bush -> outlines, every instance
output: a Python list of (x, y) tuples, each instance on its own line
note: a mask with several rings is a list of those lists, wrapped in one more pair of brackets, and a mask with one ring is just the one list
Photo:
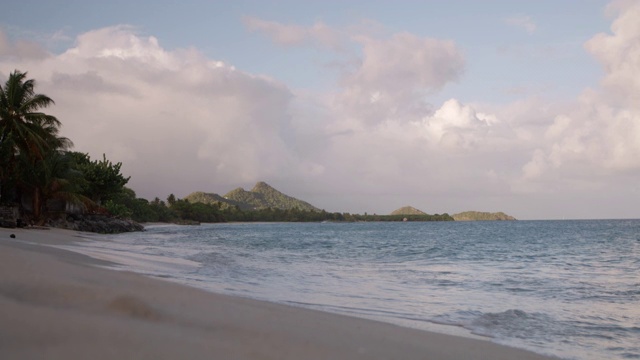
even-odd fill
[(128, 207), (122, 204), (115, 203), (114, 201), (110, 200), (109, 200), (105, 203), (105, 207), (111, 215), (122, 218), (131, 218), (131, 217), (133, 213)]

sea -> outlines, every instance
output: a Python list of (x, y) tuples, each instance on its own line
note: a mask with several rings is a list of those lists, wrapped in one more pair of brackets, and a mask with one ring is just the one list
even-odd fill
[(640, 220), (565, 220), (561, 221), (292, 223), (224, 223), (195, 226), (149, 225), (144, 232), (94, 236), (92, 241), (78, 243), (67, 248), (117, 263), (113, 268), (141, 273), (216, 292), (371, 319), (424, 330), (474, 337), (565, 359), (640, 359)]

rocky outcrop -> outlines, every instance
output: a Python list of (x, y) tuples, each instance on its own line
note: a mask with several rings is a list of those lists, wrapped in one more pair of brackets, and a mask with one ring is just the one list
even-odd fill
[(140, 231), (144, 231), (144, 226), (134, 221), (125, 219), (120, 219), (104, 215), (94, 214), (86, 214), (82, 215), (76, 214), (70, 214), (63, 218), (51, 219), (47, 221), (47, 226), (78, 231), (99, 233), (106, 234)]

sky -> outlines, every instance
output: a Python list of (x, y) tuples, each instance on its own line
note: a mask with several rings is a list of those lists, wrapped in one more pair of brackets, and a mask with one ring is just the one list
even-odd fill
[(640, 1), (561, 0), (519, 1), (362, 1), (98, 1), (22, 0), (3, 3), (0, 15), (0, 82), (16, 69), (36, 80), (36, 90), (53, 98), (56, 105), (45, 110), (62, 121), (62, 134), (75, 142), (74, 150), (123, 163), (122, 172), (131, 178), (128, 185), (142, 198), (183, 197), (194, 191), (225, 193), (238, 187), (249, 189), (259, 180), (327, 211), (386, 214), (408, 204), (428, 213), (455, 213), (463, 211), (502, 211), (521, 219), (640, 218)]

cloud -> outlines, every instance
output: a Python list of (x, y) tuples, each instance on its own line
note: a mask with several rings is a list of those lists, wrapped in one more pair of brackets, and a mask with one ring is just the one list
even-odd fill
[(431, 106), (424, 101), (425, 95), (432, 94), (440, 90), (448, 83), (459, 79), (464, 70), (465, 60), (462, 52), (453, 41), (422, 37), (406, 32), (389, 34), (377, 23), (370, 21), (363, 21), (356, 25), (342, 28), (330, 27), (320, 21), (309, 27), (263, 20), (255, 17), (245, 17), (244, 22), (249, 29), (264, 33), (277, 44), (291, 46), (320, 46), (337, 52), (341, 58), (337, 63), (340, 70), (339, 90), (333, 93), (334, 102), (328, 106), (341, 110), (347, 123), (374, 124), (390, 119), (409, 121), (420, 118), (431, 111)]
[(124, 171), (132, 177), (132, 186), (144, 196), (163, 196), (171, 192), (211, 189), (212, 184), (236, 184), (295, 173), (301, 167), (313, 169), (315, 165), (299, 160), (291, 149), (291, 119), (288, 113), (292, 95), (287, 87), (273, 80), (239, 71), (223, 62), (209, 60), (195, 49), (165, 50), (156, 38), (139, 36), (132, 27), (116, 26), (88, 32), (77, 37), (75, 45), (62, 54), (27, 62), (5, 58), (0, 63), (3, 69), (17, 68), (29, 72), (29, 77), (37, 79), (39, 91), (53, 97), (57, 105), (49, 110), (63, 122), (63, 134), (74, 140), (77, 149), (99, 158), (104, 152), (111, 160), (124, 162)]
[(342, 50), (344, 45), (343, 34), (338, 30), (332, 28), (322, 22), (318, 21), (309, 27), (287, 24), (287, 25), (272, 21), (268, 21), (255, 17), (247, 16), (243, 18), (244, 25), (252, 31), (261, 32), (265, 34), (275, 43), (285, 46), (297, 46), (305, 44), (312, 44), (336, 50)]
[(37, 42), (21, 40), (13, 42), (9, 39), (6, 33), (0, 28), (0, 59), (5, 58), (11, 58), (24, 60), (27, 59), (41, 59), (49, 56), (49, 53), (40, 45)]
[(463, 72), (465, 63), (464, 55), (453, 41), (422, 37), (406, 32), (387, 34), (381, 30), (380, 25), (370, 21), (364, 21), (357, 25), (344, 28), (333, 28), (319, 21), (308, 27), (263, 20), (255, 17), (245, 17), (244, 22), (249, 29), (265, 33), (277, 44), (293, 46), (320, 45), (328, 49), (342, 51), (347, 48), (356, 49), (353, 53), (343, 54), (341, 84), (344, 90), (344, 101), (353, 103), (348, 106), (367, 106), (382, 102), (384, 107), (393, 108), (398, 99), (433, 93), (441, 89), (449, 82), (457, 80)]
[(373, 124), (390, 119), (401, 121), (411, 121), (430, 113), (430, 106), (424, 100), (425, 95), (432, 94), (438, 91), (448, 83), (457, 80), (463, 72), (465, 60), (461, 52), (452, 41), (424, 38), (407, 33), (397, 33), (388, 38), (374, 38), (367, 36), (359, 36), (355, 39), (362, 47), (362, 55), (351, 68), (345, 69), (341, 82), (342, 90), (336, 99), (339, 107), (344, 108), (345, 115), (363, 122)]
[(445, 148), (452, 149), (470, 149), (479, 146), (491, 126), (497, 124), (498, 120), (495, 115), (491, 115), (480, 113), (470, 106), (461, 104), (457, 99), (450, 99), (443, 104), (432, 116), (425, 117), (420, 124), (423, 128), (425, 136), (429, 140)]
[(585, 44), (585, 48), (602, 64), (605, 74), (601, 84), (606, 90), (610, 96), (609, 101), (614, 101), (625, 106), (633, 106), (638, 104), (637, 95), (640, 91), (640, 26), (637, 21), (640, 14), (640, 4), (631, 2), (618, 2), (607, 8), (610, 13), (618, 12), (618, 16), (614, 21), (611, 27), (612, 34), (601, 33), (596, 35)]
[(524, 15), (516, 15), (507, 18), (504, 20), (506, 24), (515, 27), (519, 28), (524, 29), (527, 33), (532, 34), (536, 31), (537, 27), (536, 23), (533, 20), (530, 16)]
[(599, 88), (585, 90), (570, 107), (557, 115), (540, 138), (540, 144), (522, 170), (522, 179), (546, 183), (555, 182), (560, 178), (567, 182), (590, 186), (600, 189), (610, 181), (623, 178), (629, 174), (640, 174), (640, 105), (637, 100), (640, 89), (640, 30), (637, 19), (640, 15), (640, 4), (629, 2), (617, 2), (608, 8), (610, 13), (614, 11), (617, 15), (612, 24), (610, 34), (599, 33), (586, 42), (585, 47), (603, 66), (604, 74)]

